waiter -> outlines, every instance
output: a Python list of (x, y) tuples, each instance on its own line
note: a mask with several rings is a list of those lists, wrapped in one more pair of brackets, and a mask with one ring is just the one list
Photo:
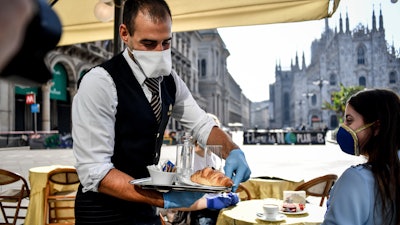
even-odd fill
[(164, 0), (127, 0), (124, 5), (123, 22), (119, 28), (120, 37), (126, 46), (125, 50), (108, 61), (90, 70), (81, 80), (78, 91), (73, 101), (72, 110), (74, 153), (77, 161), (76, 166), (81, 183), (76, 199), (75, 206), (76, 225), (95, 224), (107, 225), (112, 224), (159, 224), (160, 220), (154, 207), (173, 208), (188, 208), (204, 195), (203, 193), (191, 192), (175, 192), (161, 193), (156, 191), (143, 189), (128, 183), (134, 179), (148, 177), (147, 165), (158, 164), (164, 131), (171, 116), (181, 123), (201, 145), (212, 144), (223, 145), (223, 150), (226, 161), (225, 171), (227, 176), (234, 180), (233, 192), (239, 184), (250, 177), (250, 171), (243, 153), (225, 132), (218, 128), (213, 120), (199, 107), (185, 84), (172, 68), (171, 54), (172, 22), (170, 9)]

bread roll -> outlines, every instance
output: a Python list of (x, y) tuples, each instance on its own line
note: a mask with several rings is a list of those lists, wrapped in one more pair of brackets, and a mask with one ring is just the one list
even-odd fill
[(220, 186), (229, 187), (233, 186), (233, 182), (230, 178), (226, 176), (221, 172), (214, 169), (210, 167), (206, 167), (206, 168), (197, 171), (193, 174), (191, 176), (191, 180), (192, 182), (204, 185), (211, 186)]

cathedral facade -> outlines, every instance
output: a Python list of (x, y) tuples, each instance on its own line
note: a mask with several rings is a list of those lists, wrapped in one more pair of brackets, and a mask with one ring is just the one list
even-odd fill
[(339, 21), (339, 29), (331, 30), (328, 24), (328, 19), (325, 19), (325, 30), (322, 34), (320, 39), (313, 41), (311, 45), (311, 62), (307, 67), (303, 53), (301, 66), (297, 52), (289, 70), (282, 70), (281, 66), (277, 63), (275, 73), (276, 82), (270, 85), (270, 105), (272, 112), (270, 123), (271, 128), (282, 128), (286, 127), (297, 128), (304, 126), (310, 129), (333, 129), (337, 127), (339, 122), (335, 112), (321, 109), (323, 102), (331, 102), (331, 94), (340, 90), (340, 83), (346, 87), (353, 86), (362, 86), (366, 88), (388, 88), (400, 94), (400, 59), (398, 51), (386, 42), (382, 11), (380, 11), (378, 20), (373, 10), (372, 17), (372, 25), (370, 29), (359, 23), (352, 31), (348, 24), (350, 23), (347, 13), (344, 23), (341, 15)]

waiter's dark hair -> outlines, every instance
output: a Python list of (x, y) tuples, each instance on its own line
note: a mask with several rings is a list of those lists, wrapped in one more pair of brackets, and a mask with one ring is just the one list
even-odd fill
[(172, 18), (170, 9), (167, 3), (163, 0), (126, 0), (124, 4), (123, 15), (123, 22), (126, 26), (130, 35), (134, 34), (135, 28), (135, 19), (140, 11), (143, 13), (147, 13), (151, 17), (154, 22), (162, 21), (169, 17)]

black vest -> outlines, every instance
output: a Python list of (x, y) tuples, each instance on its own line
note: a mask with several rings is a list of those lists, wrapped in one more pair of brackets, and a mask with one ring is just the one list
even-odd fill
[(112, 158), (112, 162), (116, 168), (136, 178), (141, 178), (150, 176), (145, 166), (158, 163), (160, 155), (160, 151), (163, 141), (163, 134), (168, 123), (175, 100), (176, 87), (172, 75), (164, 76), (162, 83), (161, 81), (162, 116), (160, 124), (158, 124), (150, 104), (145, 95), (142, 88), (133, 74), (131, 69), (121, 53), (115, 57), (100, 66), (105, 68), (112, 77), (116, 86), (118, 101), (115, 128), (115, 139), (114, 154)]

